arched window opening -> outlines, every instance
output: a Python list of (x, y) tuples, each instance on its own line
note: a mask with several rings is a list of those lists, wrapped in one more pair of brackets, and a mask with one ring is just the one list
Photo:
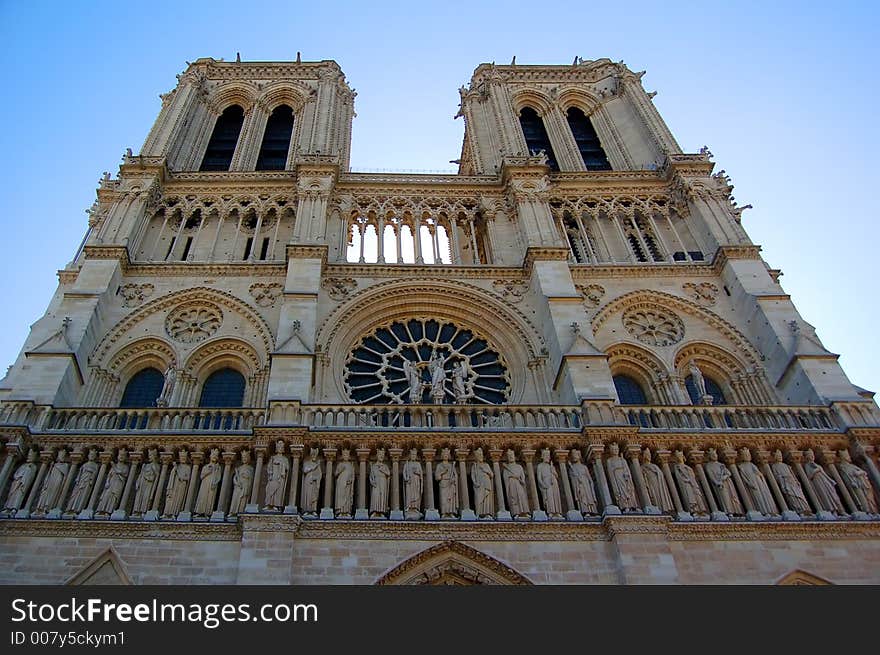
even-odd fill
[(293, 111), (288, 105), (281, 105), (272, 112), (267, 121), (262, 143), (257, 162), (256, 170), (284, 170), (286, 166), (288, 153), (293, 128), (294, 118)]
[(548, 165), (551, 170), (558, 171), (559, 169), (546, 128), (542, 119), (532, 107), (524, 107), (520, 112), (519, 118), (528, 149), (531, 154), (536, 154), (543, 150), (546, 154), (548, 158)]
[(239, 105), (231, 105), (218, 117), (199, 171), (228, 171), (230, 167), (244, 119), (244, 111)]
[(244, 376), (236, 370), (229, 368), (225, 368), (214, 372), (208, 377), (203, 386), (199, 402), (199, 407), (210, 408), (227, 407), (241, 407), (243, 402), (245, 386)]
[(415, 263), (414, 240), (412, 230), (408, 224), (402, 224), (398, 227), (400, 234), (400, 238), (402, 258), (399, 263)]
[(130, 379), (125, 388), (120, 404), (120, 408), (135, 408), (154, 407), (164, 385), (164, 374), (152, 366), (141, 370)]
[(615, 375), (612, 379), (619, 398), (621, 405), (648, 405), (647, 399), (643, 389), (637, 381), (626, 375)]
[(587, 170), (611, 170), (611, 167), (591, 120), (578, 107), (570, 107), (567, 112), (567, 120), (582, 158)]
[(473, 222), (473, 227), (475, 235), (477, 260), (473, 263), (488, 264), (491, 262), (491, 257), (488, 234), (488, 230), (485, 218), (482, 214), (477, 214)]
[[(709, 377), (704, 375), (703, 377), (707, 395), (712, 396), (712, 405), (724, 405), (728, 404), (723, 392), (719, 384)], [(685, 380), (685, 385), (692, 403), (692, 404), (697, 405), (703, 404), (701, 395), (694, 380), (692, 375), (688, 375)]]

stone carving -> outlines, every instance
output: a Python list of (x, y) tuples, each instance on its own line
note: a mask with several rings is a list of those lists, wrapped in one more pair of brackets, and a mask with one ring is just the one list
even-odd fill
[(765, 515), (774, 515), (778, 513), (773, 497), (766, 480), (763, 474), (752, 461), (750, 451), (746, 448), (740, 449), (741, 461), (738, 465), (743, 482), (750, 492), (756, 506), (758, 512)]
[(645, 448), (642, 452), (642, 462), (641, 466), (645, 482), (645, 486), (648, 497), (649, 503), (663, 512), (673, 512), (675, 508), (671, 495), (669, 491), (663, 471), (657, 464), (653, 463), (650, 449)]
[(516, 457), (513, 449), (507, 449), (506, 454), (506, 461), (502, 463), (502, 473), (510, 511), (513, 516), (522, 518), (530, 516), (529, 502), (526, 487), (526, 478), (524, 468), (516, 462)]
[(188, 453), (186, 449), (181, 449), (178, 454), (178, 463), (172, 466), (166, 493), (165, 502), (162, 518), (174, 518), (184, 509), (188, 487), (190, 482), (191, 474), (191, 466), (187, 463), (188, 457)]
[(389, 483), (391, 472), (387, 462), (385, 462), (385, 450), (382, 448), (378, 448), (376, 454), (376, 460), (371, 464), (369, 477), (369, 481), (371, 486), (370, 503), (370, 518), (385, 518), (388, 511), (388, 501)]
[(266, 466), (267, 479), (264, 502), (264, 509), (272, 511), (281, 511), (285, 505), (285, 490), (291, 464), (285, 454), (285, 443), (282, 439), (276, 442), (275, 452), (269, 459)]
[(402, 472), (404, 484), (404, 496), (405, 518), (409, 520), (422, 518), (421, 503), (424, 486), (424, 474), (422, 466), (417, 457), (417, 449), (413, 448), (409, 452), (409, 458), (404, 464)]
[(579, 510), (582, 514), (594, 515), (598, 513), (598, 506), (594, 483), (588, 468), (582, 461), (581, 450), (573, 449), (570, 453), (570, 462), (568, 467), (574, 500)]
[(119, 292), (123, 299), (122, 304), (125, 307), (136, 307), (142, 304), (153, 292), (155, 288), (153, 284), (146, 283), (144, 284), (128, 284), (121, 286)]
[(135, 496), (132, 511), (132, 515), (141, 515), (149, 511), (160, 473), (160, 465), (158, 461), (158, 451), (155, 449), (148, 449), (148, 461), (144, 464), (136, 481), (135, 486)]
[(457, 404), (464, 404), (472, 395), (469, 389), (470, 384), (469, 380), (471, 373), (470, 366), (466, 360), (461, 360), (453, 363), (452, 378), (453, 394)]
[(423, 384), (420, 371), (416, 365), (404, 356), (403, 361), (403, 371), (409, 388), (408, 399), (410, 403), (416, 404), (421, 402), (422, 398), (422, 394)]
[(840, 515), (847, 514), (836, 489), (837, 483), (815, 459), (815, 453), (811, 448), (804, 452), (804, 462), (803, 466), (806, 476), (811, 482), (819, 505), (819, 509)]
[(682, 284), (682, 289), (686, 295), (698, 304), (705, 306), (712, 306), (716, 304), (716, 300), (719, 290), (717, 286), (709, 282), (693, 283), (688, 283)]
[(441, 460), (437, 465), (435, 469), (434, 476), (438, 483), (438, 489), (441, 518), (450, 518), (457, 517), (459, 508), (458, 485), (458, 480), (455, 463), (450, 461), (450, 448), (443, 448), (441, 452)]
[(244, 512), (248, 503), (253, 484), (254, 469), (251, 463), (251, 454), (249, 450), (242, 450), (241, 455), (242, 463), (236, 468), (233, 477), (233, 491), (228, 513), (229, 516), (236, 516)]
[(171, 363), (166, 369), (164, 373), (164, 382), (160, 394), (156, 400), (156, 405), (159, 407), (167, 407), (169, 403), (176, 382), (177, 372)]
[(843, 480), (849, 486), (853, 499), (860, 510), (868, 514), (878, 514), (878, 505), (868, 475), (863, 469), (852, 463), (849, 451), (841, 449), (838, 454), (840, 460), (838, 466)]
[(636, 306), (626, 311), (622, 316), (623, 325), (632, 336), (643, 343), (654, 346), (668, 346), (680, 342), (684, 336), (684, 326), (680, 318), (670, 311), (659, 307), (647, 308)]
[(444, 366), (444, 358), (440, 353), (435, 351), (429, 362), (429, 370), (431, 377), (431, 396), (433, 404), (442, 404), (445, 397), (445, 390), (446, 372)]
[(208, 463), (201, 468), (199, 474), (200, 478), (200, 482), (193, 512), (193, 516), (205, 516), (209, 517), (213, 512), (218, 490), (222, 476), (222, 466), (219, 461), (220, 457), (219, 449), (215, 448), (210, 451)]
[(327, 291), (328, 295), (333, 299), (339, 301), (343, 300), (351, 294), (356, 289), (358, 285), (356, 280), (352, 278), (324, 278), (322, 285)]
[(718, 461), (717, 449), (711, 448), (707, 452), (709, 461), (703, 466), (709, 481), (714, 488), (722, 510), (729, 515), (743, 515), (745, 511), (740, 501), (730, 469), (724, 464)]
[(526, 281), (518, 280), (495, 280), (493, 283), (494, 290), (505, 300), (512, 303), (516, 303), (520, 302), (528, 290), (529, 286)]
[(317, 508), (319, 497), (319, 490), (322, 477), (322, 468), (318, 459), (318, 448), (310, 448), (309, 455), (303, 463), (303, 475), (301, 501), (301, 509), (304, 516), (313, 517), (317, 515)]
[(780, 489), (790, 509), (800, 514), (806, 514), (811, 513), (810, 507), (800, 483), (791, 467), (783, 461), (783, 455), (781, 451), (777, 449), (774, 453), (774, 460), (771, 466), (771, 469), (777, 480)]
[(681, 494), (681, 499), (684, 510), (696, 515), (703, 515), (708, 514), (708, 507), (695, 475), (693, 468), (686, 464), (684, 453), (680, 450), (676, 450), (674, 454), (675, 462), (673, 469)]
[(355, 468), (351, 458), (351, 450), (346, 448), (341, 451), (341, 459), (334, 471), (335, 483), (335, 516), (338, 518), (350, 518), (352, 514), (353, 499), (355, 476)]
[(104, 487), (102, 491), (95, 510), (96, 515), (102, 516), (111, 514), (118, 508), (128, 476), (130, 468), (128, 461), (128, 452), (125, 448), (121, 448), (118, 452), (116, 462), (110, 465), (105, 482)]
[(268, 284), (260, 283), (254, 283), (249, 287), (249, 291), (255, 302), (259, 306), (264, 308), (274, 306), (276, 299), (283, 293), (283, 285), (278, 283), (272, 283)]
[(483, 450), (479, 447), (474, 450), (474, 462), (471, 467), (471, 477), (474, 493), (474, 510), (479, 518), (489, 518), (494, 517), (495, 510), (494, 495), (494, 473), (490, 464), (485, 462)]
[(689, 372), (693, 383), (698, 395), (700, 404), (711, 404), (713, 400), (712, 396), (708, 394), (704, 376), (694, 361), (692, 360), (689, 364)]
[(170, 337), (182, 343), (197, 343), (210, 337), (219, 329), (223, 320), (223, 312), (217, 305), (203, 301), (193, 303), (187, 303), (171, 311), (165, 321), (165, 330)]
[(12, 482), (4, 506), (4, 511), (11, 512), (20, 509), (26, 499), (28, 490), (36, 475), (38, 468), (36, 461), (39, 453), (36, 450), (31, 449), (28, 452), (25, 462), (18, 467), (13, 475)]
[(62, 491), (64, 482), (70, 467), (67, 450), (62, 448), (57, 453), (55, 462), (52, 465), (46, 477), (35, 506), (34, 514), (43, 514), (56, 507), (62, 499), (60, 498)]
[(562, 507), (559, 484), (559, 476), (558, 472), (551, 462), (550, 457), (551, 454), (549, 449), (545, 448), (541, 450), (541, 462), (537, 464), (536, 471), (536, 479), (544, 504), (545, 511), (550, 518), (559, 518), (563, 517)]
[(609, 446), (609, 456), (605, 461), (608, 474), (608, 481), (617, 505), (621, 510), (628, 511), (638, 510), (638, 502), (634, 485), (630, 471), (626, 461), (619, 454), (619, 445), (613, 441)]
[(92, 447), (88, 452), (86, 461), (80, 467), (70, 496), (67, 503), (66, 513), (77, 514), (85, 508), (89, 500), (93, 485), (97, 477), (99, 466), (97, 463), (98, 451)]
[(605, 287), (597, 284), (589, 284), (587, 285), (575, 285), (575, 288), (582, 297), (586, 306), (594, 308), (598, 307), (606, 293)]

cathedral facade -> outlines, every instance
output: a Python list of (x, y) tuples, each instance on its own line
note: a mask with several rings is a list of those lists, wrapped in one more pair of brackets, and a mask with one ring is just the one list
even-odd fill
[(89, 232), (0, 387), (0, 583), (268, 584), (802, 583), (880, 583), (880, 413), (870, 393), (854, 386), (797, 310), (743, 228), (729, 179), (707, 152), (683, 153), (635, 72), (606, 59), (555, 66), (481, 64), (459, 96), (465, 131), (457, 175), (351, 173), (349, 159), (355, 96), (336, 62), (229, 62), (199, 58), (179, 76), (139, 154), (127, 151), (115, 177), (105, 173), (89, 216)]

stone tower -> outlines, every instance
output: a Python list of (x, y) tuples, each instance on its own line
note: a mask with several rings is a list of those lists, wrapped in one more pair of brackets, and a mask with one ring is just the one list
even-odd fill
[[(272, 583), (412, 583), (880, 581), (865, 559), (878, 557), (880, 414), (869, 393), (854, 386), (796, 309), (742, 226), (729, 179), (704, 152), (683, 153), (632, 70), (606, 59), (556, 66), (481, 64), (459, 95), (465, 134), (457, 175), (367, 174), (348, 170), (354, 95), (336, 62), (227, 62), (199, 58), (177, 80), (139, 154), (127, 152), (116, 176), (101, 179), (83, 247), (59, 274), (59, 287), (0, 387), (0, 437), (6, 445), (0, 473), (0, 538), (5, 582)], [(58, 556), (45, 560), (39, 545), (57, 542)]]

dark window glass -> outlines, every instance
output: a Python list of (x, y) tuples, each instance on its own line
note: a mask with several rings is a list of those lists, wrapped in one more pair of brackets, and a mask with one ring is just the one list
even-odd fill
[(587, 170), (611, 170), (611, 167), (590, 119), (577, 107), (568, 108), (567, 117), (569, 125)]
[(631, 377), (624, 375), (617, 375), (613, 377), (613, 382), (617, 391), (621, 404), (626, 405), (648, 405), (647, 400), (644, 392), (641, 386)]
[(217, 120), (200, 168), (201, 171), (228, 171), (232, 160), (244, 119), (243, 109), (237, 105), (232, 105), (225, 110)]
[(262, 143), (257, 162), (256, 170), (284, 170), (286, 165), (294, 118), (292, 109), (284, 104), (274, 110), (268, 119), (265, 130)]
[(549, 138), (542, 119), (535, 110), (529, 107), (524, 107), (520, 112), (520, 122), (529, 152), (535, 154), (542, 150), (545, 152), (548, 158), (548, 164), (551, 170), (559, 170)]
[(119, 407), (126, 408), (153, 407), (162, 390), (164, 383), (164, 375), (155, 368), (150, 367), (141, 370), (130, 379), (126, 386)]
[(198, 407), (242, 407), (245, 385), (245, 379), (239, 372), (229, 368), (225, 368), (212, 373), (204, 383)]
[[(713, 405), (723, 405), (727, 404), (725, 397), (719, 385), (712, 379), (704, 375), (704, 379), (707, 393), (713, 397)], [(692, 376), (688, 375), (685, 380), (686, 387), (691, 400), (694, 405), (699, 405), (701, 400)]]

